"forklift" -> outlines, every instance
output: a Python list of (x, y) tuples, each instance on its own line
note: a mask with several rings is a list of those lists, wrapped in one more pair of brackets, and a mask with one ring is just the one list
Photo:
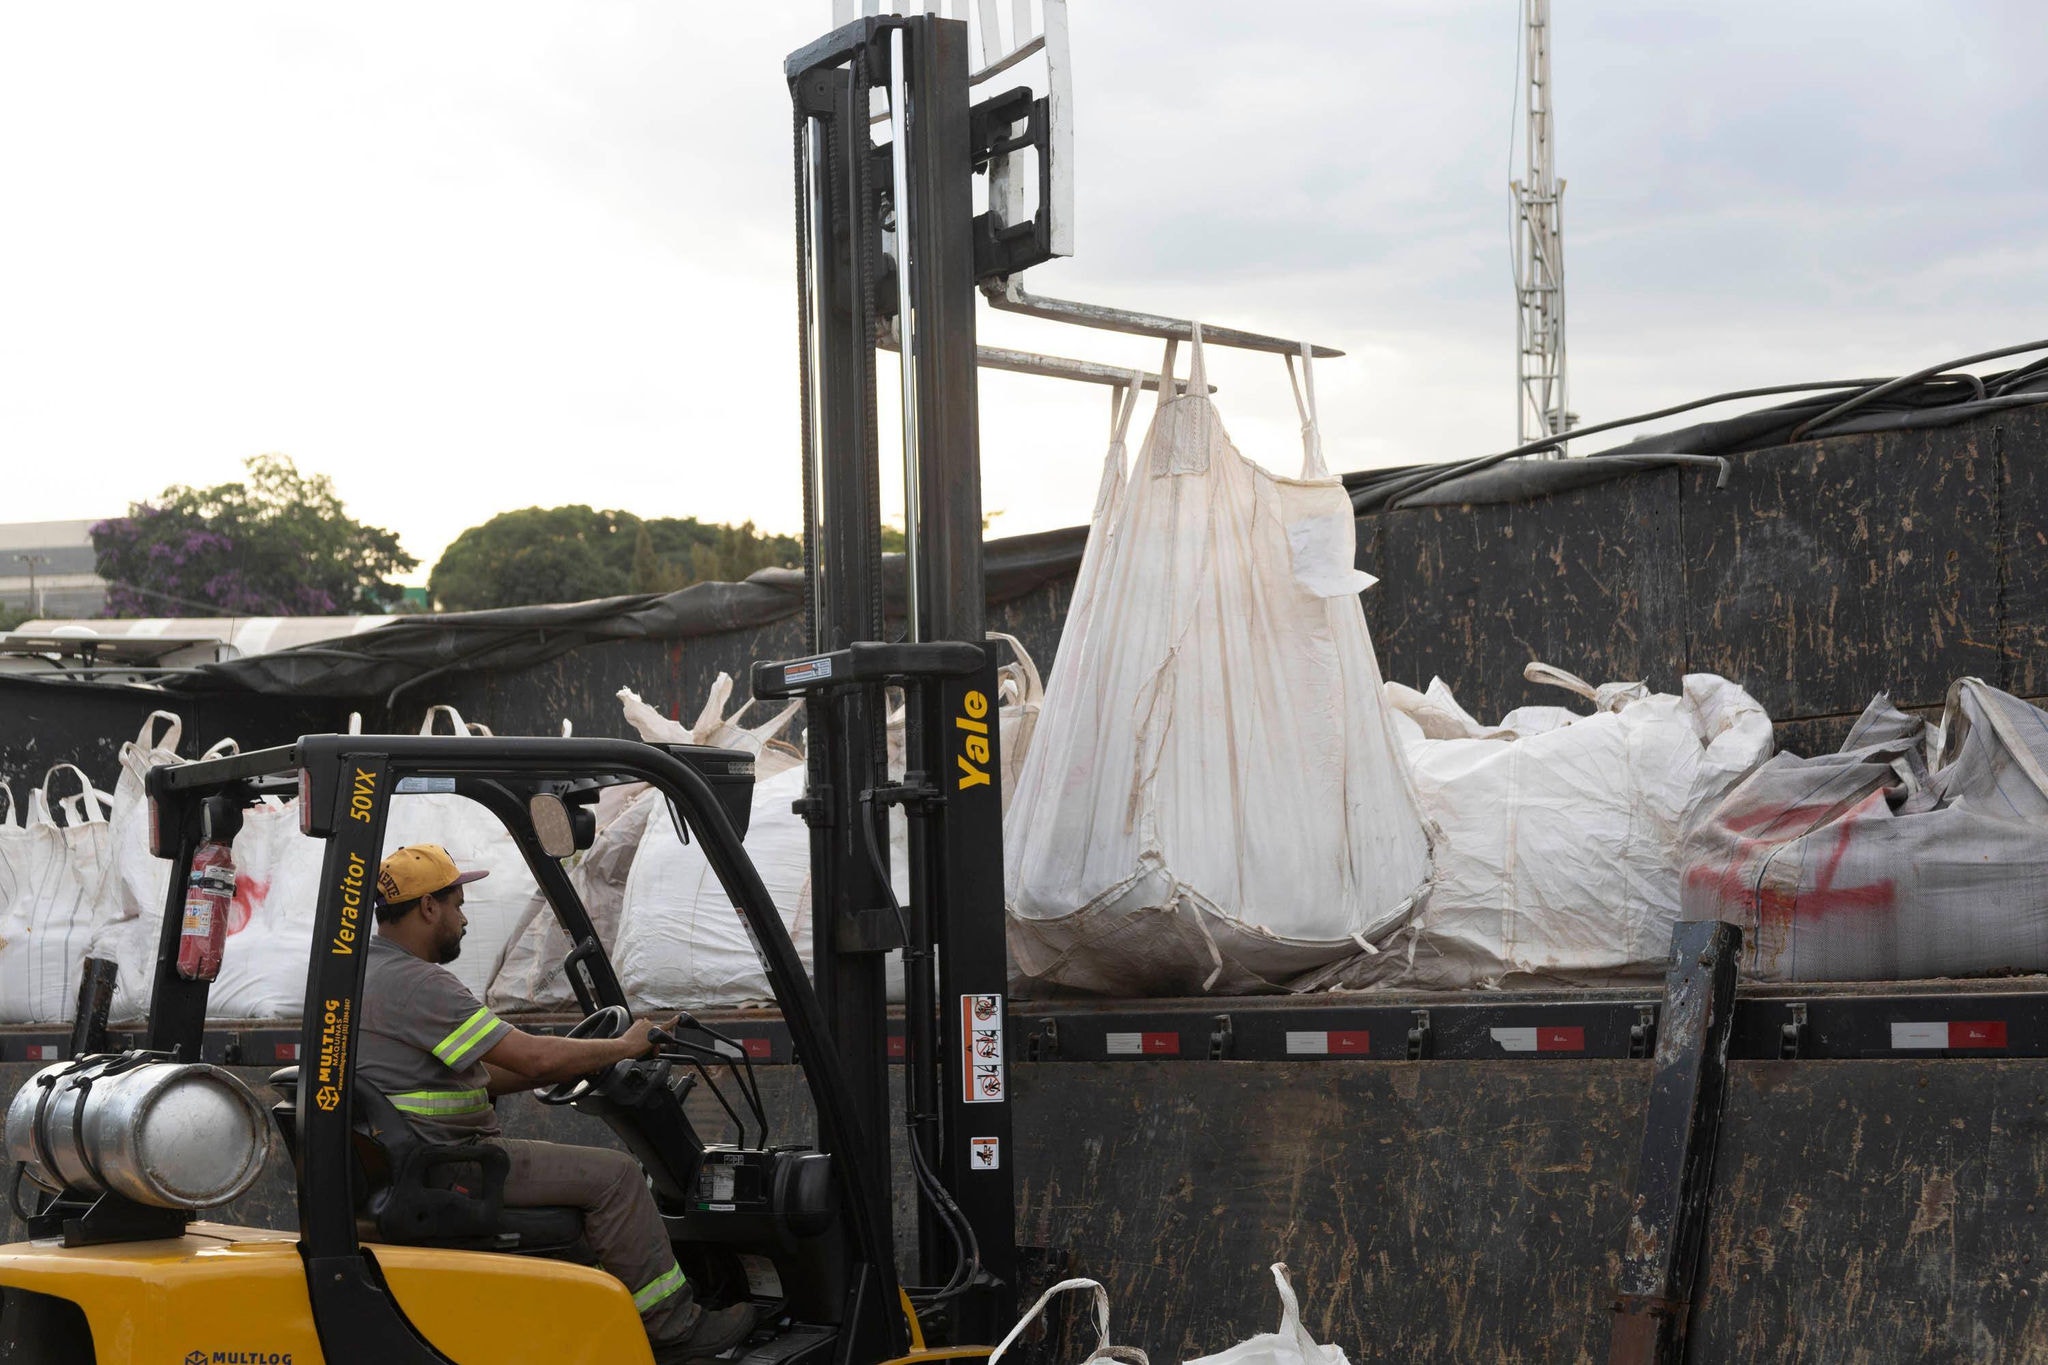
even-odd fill
[[(424, 1143), (354, 1075), (369, 900), (391, 801), (430, 791), (476, 800), (504, 824), (571, 944), (564, 967), (585, 1017), (575, 1034), (615, 1037), (629, 1025), (626, 996), (562, 864), (592, 840), (600, 792), (633, 781), (660, 791), (682, 836), (695, 839), (754, 940), (815, 1110), (816, 1145), (772, 1144), (743, 1048), (687, 1015), (649, 1059), (621, 1063), (541, 1096), (601, 1121), (643, 1164), (685, 1269), (708, 1308), (751, 1299), (763, 1326), (732, 1355), (745, 1365), (854, 1365), (978, 1356), (1015, 1314), (1018, 1283), (1007, 1052), (997, 671), (985, 633), (976, 398), (975, 285), (1049, 257), (1046, 209), (1016, 225), (973, 210), (974, 175), (1027, 144), (1049, 161), (1044, 104), (1020, 89), (970, 105), (967, 25), (924, 15), (861, 18), (790, 57), (801, 298), (806, 610), (810, 655), (754, 665), (754, 696), (805, 700), (809, 783), (797, 808), (810, 826), (817, 930), (809, 975), (743, 846), (753, 788), (751, 758), (735, 751), (610, 739), (314, 735), (277, 748), (156, 768), (147, 779), (153, 850), (172, 866), (143, 1048), (84, 1056), (31, 1084), (80, 1092), (139, 1064), (198, 1066), (210, 985), (177, 969), (183, 898), (201, 844), (231, 839), (252, 802), (296, 796), (304, 835), (326, 842), (296, 1066), (273, 1075), (273, 1118), (297, 1176), (297, 1234), (217, 1225), (91, 1180), (33, 1197), (15, 1168), (12, 1194), (33, 1240), (0, 1249), (0, 1359), (42, 1362), (634, 1362), (651, 1355), (625, 1286), (579, 1259), (577, 1211), (503, 1207), (504, 1165), (484, 1151)], [(906, 518), (900, 614), (885, 616), (875, 396), (878, 343), (901, 350)], [(914, 1285), (900, 1283), (890, 1198), (898, 1126), (918, 1196)], [(891, 1103), (886, 957), (904, 957), (904, 1108)], [(738, 1120), (738, 1142), (705, 1144), (684, 1109), (699, 1081)], [(898, 902), (884, 851), (894, 808), (910, 828), (909, 897)], [(898, 697), (906, 715), (904, 770), (891, 773), (884, 718)], [(872, 91), (886, 90), (890, 142), (873, 141)]]

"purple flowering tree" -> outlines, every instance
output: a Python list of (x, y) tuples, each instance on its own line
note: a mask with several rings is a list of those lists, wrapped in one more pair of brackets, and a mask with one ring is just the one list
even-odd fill
[(418, 564), (401, 549), (396, 534), (349, 518), (327, 475), (302, 476), (287, 456), (261, 455), (246, 461), (247, 479), (208, 488), (172, 486), (156, 499), (131, 505), (128, 513), (92, 527), (98, 574), (108, 582), (107, 616), (380, 614), (402, 597), (402, 587), (389, 580)]

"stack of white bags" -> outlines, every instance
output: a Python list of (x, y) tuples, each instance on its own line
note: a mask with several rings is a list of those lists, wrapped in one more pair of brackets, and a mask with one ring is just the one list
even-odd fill
[[(120, 753), (120, 778), (109, 794), (75, 767), (59, 764), (18, 808), (10, 788), (0, 788), (0, 1023), (65, 1023), (73, 1016), (83, 963), (88, 956), (117, 964), (112, 1020), (131, 1024), (146, 1012), (168, 893), (171, 864), (149, 853), (144, 779), (151, 767), (181, 760), (182, 723), (173, 713), (155, 712)], [(695, 1008), (766, 1003), (772, 994), (743, 924), (695, 843), (680, 839), (661, 795), (635, 784), (606, 790), (599, 804), (597, 839), (569, 863), (569, 875), (637, 1008)], [(466, 889), (468, 933), (451, 971), (499, 1011), (571, 1009), (575, 1000), (562, 971), (569, 945), (509, 834), (485, 808), (451, 793), (405, 793), (393, 799), (385, 847), (429, 841), (443, 845), (459, 865), (492, 873)], [(299, 833), (297, 801), (268, 798), (247, 810), (233, 847), (237, 878), (222, 969), (208, 997), (214, 1019), (292, 1018), (302, 1010), (324, 843)], [(644, 740), (735, 748), (756, 756), (754, 806), (745, 844), (807, 964), (811, 958), (809, 830), (791, 808), (806, 783), (803, 752), (782, 738), (798, 710), (795, 703), (751, 728), (726, 711), (734, 681), (721, 673), (696, 724), (685, 728), (622, 688), (624, 716)], [(1027, 748), (1041, 698), (1038, 676), (1020, 643), (1000, 636), (1016, 658), (1000, 670), (1006, 778)], [(447, 705), (430, 708), (420, 733), (490, 734)], [(899, 812), (890, 841), (898, 894), (907, 895), (907, 835)], [(891, 717), (892, 748), (900, 775), (902, 716)], [(234, 751), (225, 740), (200, 758)]]
[[(108, 819), (113, 798), (94, 787), (82, 771), (66, 763), (51, 769), (41, 786), (32, 791), (23, 811), (7, 791), (5, 823), (0, 823), (0, 1024), (69, 1019), (74, 1007), (79, 975), (99, 907), (110, 891), (114, 830)], [(79, 788), (70, 796), (59, 796), (61, 778)]]

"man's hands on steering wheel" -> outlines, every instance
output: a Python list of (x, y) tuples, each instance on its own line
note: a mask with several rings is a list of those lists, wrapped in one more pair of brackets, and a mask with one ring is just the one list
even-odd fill
[(622, 1006), (607, 1006), (592, 1013), (561, 1037), (531, 1034), (515, 1029), (486, 1056), (486, 1061), (529, 1078), (533, 1082), (547, 1087), (537, 1094), (543, 1104), (566, 1105), (586, 1095), (613, 1065), (653, 1055), (656, 1045), (651, 1035), (657, 1026), (650, 1021), (634, 1022)]

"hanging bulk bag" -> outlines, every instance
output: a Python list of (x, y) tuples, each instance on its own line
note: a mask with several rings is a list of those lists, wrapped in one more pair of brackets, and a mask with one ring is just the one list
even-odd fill
[(1347, 493), (1323, 463), (1306, 347), (1297, 395), (1306, 453), (1298, 479), (1267, 474), (1236, 451), (1209, 396), (1198, 328), (1186, 394), (1163, 382), (1153, 424), (1127, 477), (1122, 466), (1132, 400), (1120, 405), (1093, 523), (1058, 656), (1004, 829), (1010, 945), (1020, 984), (1113, 995), (1241, 991), (1281, 986), (1391, 931), (1407, 917), (1430, 876), (1429, 842), (1391, 739), (1376, 661), (1358, 594), (1374, 580), (1355, 569), (1355, 524)]

